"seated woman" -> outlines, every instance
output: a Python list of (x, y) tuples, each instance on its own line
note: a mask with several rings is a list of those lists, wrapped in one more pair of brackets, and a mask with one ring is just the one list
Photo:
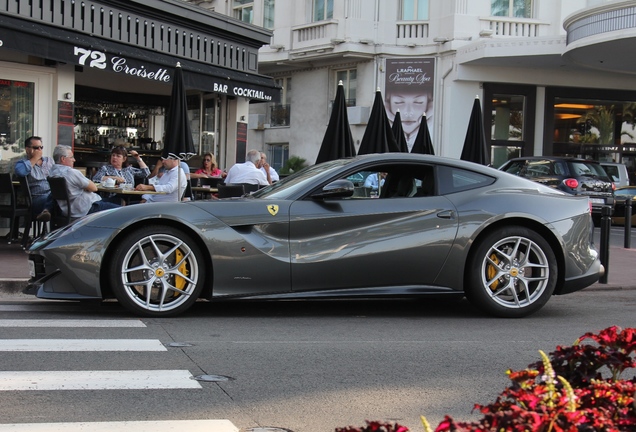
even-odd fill
[(217, 163), (216, 159), (214, 155), (208, 152), (204, 154), (202, 162), (202, 166), (194, 173), (189, 176), (192, 178), (199, 178), (222, 177), (224, 172), (217, 167)]
[[(130, 155), (135, 158), (140, 167), (138, 168), (128, 165), (128, 150), (122, 146), (117, 146), (112, 149), (110, 159), (110, 164), (102, 166), (92, 178), (93, 182), (102, 182), (110, 178), (114, 179), (116, 184), (130, 184), (134, 187), (135, 177), (147, 178), (150, 173), (149, 169), (136, 150), (130, 151)], [(103, 198), (104, 201), (121, 204), (121, 197), (113, 193)]]

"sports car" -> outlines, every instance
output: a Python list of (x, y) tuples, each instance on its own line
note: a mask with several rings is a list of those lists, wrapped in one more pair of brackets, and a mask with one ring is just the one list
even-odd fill
[[(433, 156), (387, 153), (331, 161), (309, 167), (244, 197), (176, 203), (138, 204), (91, 214), (36, 241), (28, 250), (31, 276), (25, 292), (47, 299), (82, 300), (114, 298), (136, 315), (160, 317), (183, 313), (199, 299), (214, 301), (237, 299), (302, 299), (445, 296), (465, 297), (482, 312), (501, 317), (522, 317), (537, 311), (554, 295), (572, 293), (596, 282), (603, 271), (593, 240), (589, 198), (577, 197), (495, 169), (454, 159)], [(378, 192), (370, 195), (364, 188), (362, 178), (380, 173), (387, 175)]]

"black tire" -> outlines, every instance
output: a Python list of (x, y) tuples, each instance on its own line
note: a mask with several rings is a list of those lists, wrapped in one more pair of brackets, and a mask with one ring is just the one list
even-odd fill
[(171, 227), (152, 225), (127, 234), (125, 239), (112, 251), (109, 269), (109, 276), (112, 291), (122, 306), (138, 315), (150, 317), (162, 317), (173, 316), (184, 312), (196, 301), (202, 290), (205, 278), (205, 265), (203, 255), (192, 238), (181, 231)]
[(514, 318), (526, 316), (535, 312), (545, 305), (553, 293), (557, 282), (558, 270), (555, 255), (548, 243), (536, 232), (522, 226), (509, 226), (489, 234), (479, 242), (471, 253), (466, 270), (466, 296), (473, 305), (487, 313), (499, 317)]

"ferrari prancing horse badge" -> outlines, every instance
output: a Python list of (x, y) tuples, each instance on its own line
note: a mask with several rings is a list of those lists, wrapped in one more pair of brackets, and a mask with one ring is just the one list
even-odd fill
[(268, 212), (273, 216), (274, 216), (278, 213), (279, 207), (278, 205), (273, 205), (273, 204), (267, 206)]

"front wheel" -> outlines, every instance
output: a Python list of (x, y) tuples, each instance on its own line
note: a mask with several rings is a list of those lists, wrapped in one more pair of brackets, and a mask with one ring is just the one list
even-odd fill
[(518, 226), (509, 226), (491, 233), (481, 240), (470, 257), (466, 271), (466, 297), (478, 308), (495, 316), (512, 318), (525, 316), (535, 312), (545, 305), (555, 289), (558, 271), (555, 255), (550, 246), (539, 234), (527, 228)]
[(203, 287), (205, 276), (205, 265), (203, 261), (203, 255), (192, 238), (179, 230), (164, 226), (149, 226), (129, 234), (114, 250), (109, 271), (111, 287), (118, 301), (127, 309), (138, 315), (156, 317), (172, 316), (184, 312), (196, 301)]

